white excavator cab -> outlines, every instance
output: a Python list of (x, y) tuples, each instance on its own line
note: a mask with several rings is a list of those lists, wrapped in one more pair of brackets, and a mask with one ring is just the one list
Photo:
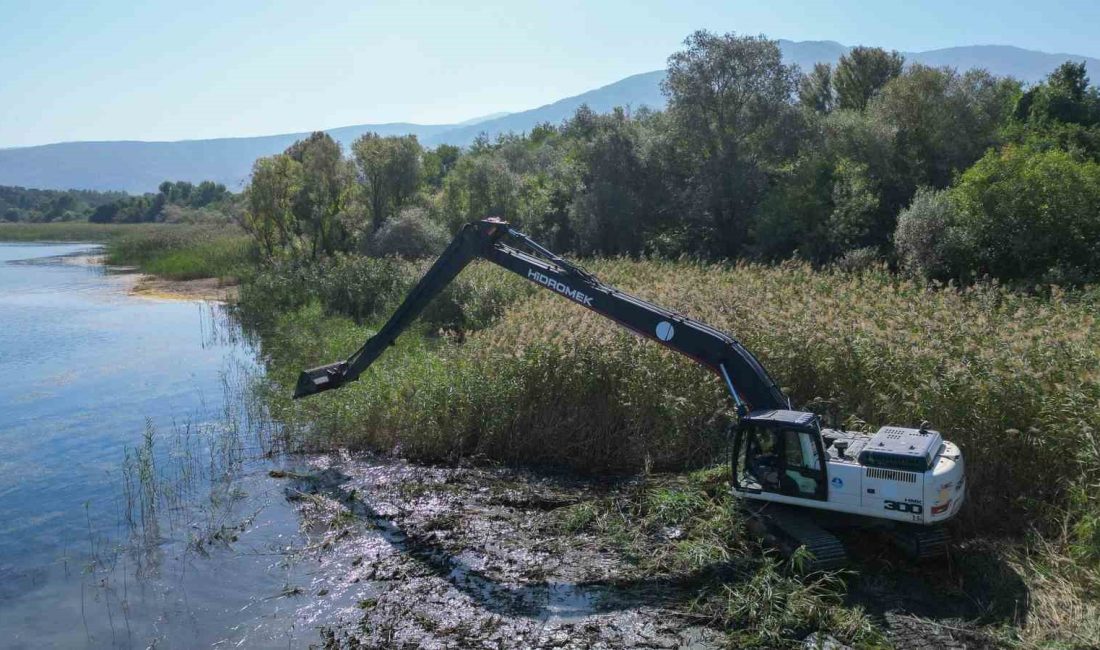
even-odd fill
[(806, 546), (822, 568), (842, 565), (845, 555), (842, 544), (828, 529), (859, 527), (887, 529), (893, 542), (915, 558), (928, 559), (946, 554), (947, 536), (940, 524), (957, 514), (965, 496), (963, 459), (959, 449), (932, 430), (884, 426), (874, 435), (822, 428), (816, 414), (778, 409), (752, 412), (742, 417), (734, 437), (731, 463), (734, 494), (745, 499), (754, 520), (764, 522), (768, 531), (786, 538), (791, 547)]
[(828, 477), (823, 442), (817, 418), (814, 414), (791, 411), (770, 411), (765, 418), (762, 414), (751, 414), (742, 420), (735, 439), (733, 478), (735, 490), (750, 498), (765, 498), (769, 495), (782, 496), (799, 500), (827, 501), (828, 497)]
[(769, 410), (750, 413), (742, 418), (734, 440), (733, 483), (735, 493), (745, 498), (794, 505), (800, 505), (878, 519), (922, 525), (940, 524), (958, 513), (964, 497), (964, 467), (961, 453), (955, 444), (943, 440), (939, 432), (926, 428), (883, 427), (873, 434), (821, 428), (819, 418), (815, 414), (788, 410)]

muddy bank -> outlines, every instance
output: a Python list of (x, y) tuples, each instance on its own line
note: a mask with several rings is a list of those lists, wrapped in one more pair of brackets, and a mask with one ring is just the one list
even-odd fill
[(315, 540), (309, 552), (320, 566), (309, 592), (320, 601), (356, 602), (356, 610), (344, 613), (349, 625), (322, 633), (329, 647), (644, 648), (722, 648), (723, 634), (671, 608), (691, 593), (678, 585), (632, 578), (632, 568), (588, 535), (561, 535), (555, 510), (614, 488), (502, 470), (463, 468), (428, 468), (375, 458), (335, 454), (314, 459), (311, 475), (287, 475), (287, 497), (299, 504), (304, 524)]
[(159, 299), (196, 300), (223, 302), (232, 302), (236, 300), (239, 287), (235, 284), (227, 284), (223, 281), (215, 278), (207, 278), (191, 280), (172, 280), (145, 275), (139, 275), (129, 291), (130, 294), (139, 297)]
[[(691, 606), (711, 576), (676, 577), (648, 575), (611, 543), (592, 533), (564, 531), (561, 515), (569, 506), (630, 491), (631, 483), (597, 483), (507, 469), (424, 467), (376, 457), (336, 453), (313, 458), (306, 473), (272, 473), (285, 481), (285, 494), (298, 508), (311, 542), (304, 555), (318, 566), (311, 584), (299, 587), (318, 612), (338, 610), (339, 625), (322, 630), (326, 647), (527, 648), (727, 648), (729, 634)], [(977, 624), (991, 607), (978, 578), (948, 566), (902, 567), (872, 539), (852, 541), (867, 558), (849, 584), (852, 601), (873, 615), (887, 642), (897, 648), (982, 648), (998, 646)], [(1005, 589), (998, 583), (984, 588), (986, 592)], [(958, 588), (962, 582), (972, 582), (970, 591)]]

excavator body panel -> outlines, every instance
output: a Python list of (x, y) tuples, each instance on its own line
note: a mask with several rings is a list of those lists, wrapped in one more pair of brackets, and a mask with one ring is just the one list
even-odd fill
[(765, 413), (751, 413), (740, 422), (734, 442), (733, 489), (737, 495), (749, 499), (827, 510), (865, 517), (927, 526), (947, 521), (957, 513), (963, 501), (964, 468), (961, 454), (954, 444), (942, 441), (938, 431), (885, 427), (874, 435), (820, 428), (816, 415), (791, 411), (772, 411)]

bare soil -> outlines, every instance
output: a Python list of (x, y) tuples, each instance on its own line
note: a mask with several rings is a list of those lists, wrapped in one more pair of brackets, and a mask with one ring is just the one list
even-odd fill
[(207, 278), (191, 280), (171, 280), (145, 275), (140, 275), (130, 290), (130, 294), (139, 297), (172, 300), (200, 300), (218, 302), (234, 302), (237, 297), (238, 287), (233, 284), (224, 284), (221, 280), (214, 278)]

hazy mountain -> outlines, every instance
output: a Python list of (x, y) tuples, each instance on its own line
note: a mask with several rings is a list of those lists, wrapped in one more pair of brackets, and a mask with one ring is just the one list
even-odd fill
[(496, 112), (494, 113), (477, 117), (457, 123), (455, 126), (468, 126), (504, 117), (510, 114), (509, 112)]
[(658, 88), (665, 71), (656, 71), (628, 77), (612, 84), (530, 110), (509, 114), (503, 117), (466, 126), (461, 126), (421, 138), (426, 145), (433, 146), (440, 144), (469, 145), (481, 133), (486, 133), (492, 138), (503, 133), (529, 131), (532, 127), (545, 122), (556, 124), (573, 115), (579, 107), (586, 104), (596, 112), (608, 112), (618, 105), (637, 109), (644, 105), (654, 108), (662, 108), (666, 101)]
[[(1048, 53), (1002, 45), (976, 45), (915, 52), (902, 52), (907, 63), (921, 63), (933, 66), (948, 66), (963, 70), (974, 68), (984, 68), (999, 76), (1010, 76), (1028, 83), (1033, 83), (1041, 80), (1060, 64), (1068, 60), (1085, 61), (1089, 70), (1095, 75), (1100, 74), (1100, 59), (1064, 53)], [(817, 62), (835, 63), (852, 48), (833, 41), (808, 41), (798, 42), (779, 40), (786, 62), (796, 63), (805, 70), (809, 70)]]
[[(236, 191), (244, 185), (254, 159), (282, 151), (306, 132), (271, 136), (166, 142), (117, 141), (64, 143), (22, 148), (0, 149), (0, 184), (49, 189), (123, 190), (137, 193), (154, 190), (162, 180), (215, 180)], [(584, 103), (600, 113), (618, 106), (664, 108), (665, 102), (659, 87), (665, 72), (655, 71), (634, 75), (605, 86), (526, 111), (514, 113), (496, 113), (449, 125), (424, 125), (404, 123), (369, 124), (329, 129), (328, 133), (346, 146), (363, 133), (372, 131), (385, 135), (413, 133), (427, 146), (442, 144), (469, 145), (482, 131), (491, 137), (508, 132), (525, 132), (541, 122), (560, 123)], [(1100, 60), (1083, 56), (1045, 53), (1008, 46), (991, 45), (958, 47), (905, 54), (907, 61), (966, 69), (980, 66), (998, 75), (1012, 76), (1027, 82), (1038, 81), (1065, 60), (1085, 61), (1095, 77), (1100, 74)], [(779, 41), (785, 60), (809, 70), (816, 62), (835, 62), (851, 48), (832, 41)]]
[[(255, 158), (280, 152), (309, 133), (292, 133), (272, 136), (165, 142), (120, 141), (62, 143), (22, 148), (0, 149), (0, 185), (55, 189), (123, 190), (134, 193), (154, 191), (163, 180), (213, 180), (224, 184), (233, 191), (239, 191), (245, 184)], [(326, 130), (347, 148), (363, 133), (372, 131), (384, 135), (415, 134), (427, 147), (442, 144), (469, 145), (481, 131), (493, 136), (510, 131), (523, 132), (542, 122), (558, 123), (572, 115), (579, 106), (586, 103), (595, 110), (605, 112), (618, 105), (642, 106), (663, 106), (664, 101), (658, 87), (663, 71), (633, 76), (603, 87), (541, 107), (518, 113), (503, 113), (476, 118), (469, 124), (423, 125), (406, 123), (368, 124)]]

